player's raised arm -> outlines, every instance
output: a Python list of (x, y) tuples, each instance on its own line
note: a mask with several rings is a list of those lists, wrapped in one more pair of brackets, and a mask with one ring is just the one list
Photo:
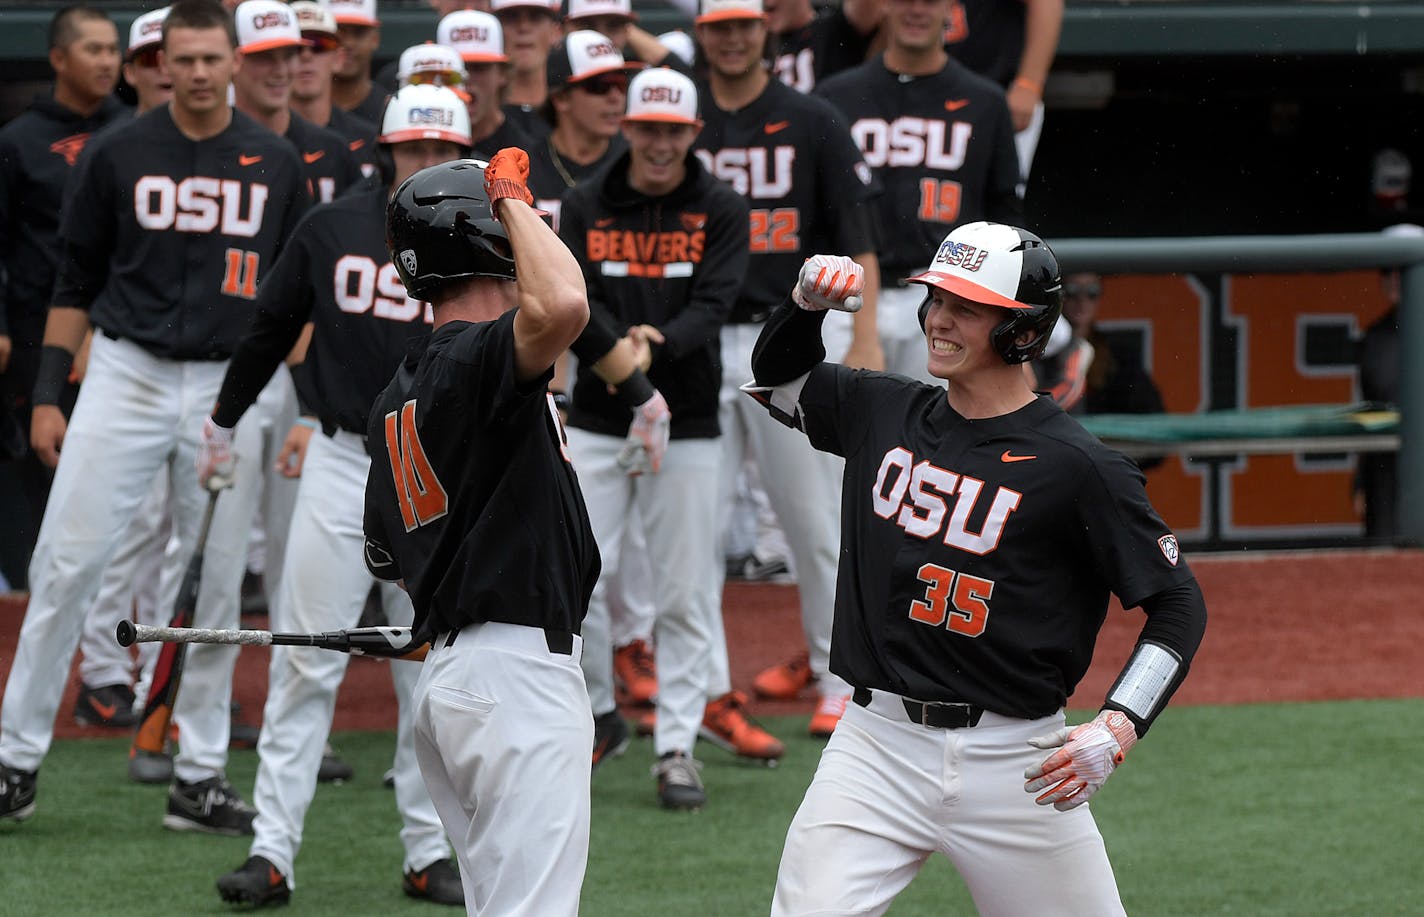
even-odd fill
[(805, 375), (826, 356), (820, 333), (820, 327), (827, 309), (850, 312), (859, 311), (865, 276), (863, 267), (848, 257), (834, 255), (813, 255), (804, 265), (788, 301), (769, 318), (756, 343), (752, 358), (754, 379), (759, 386), (778, 386)]
[(541, 376), (577, 338), (589, 319), (587, 295), (581, 267), (561, 240), (533, 208), (533, 197), (527, 186), (529, 163), (526, 152), (513, 147), (500, 150), (486, 168), (486, 188), (495, 216), (506, 228), (514, 254), (519, 311), (514, 318), (516, 370), (522, 381)]

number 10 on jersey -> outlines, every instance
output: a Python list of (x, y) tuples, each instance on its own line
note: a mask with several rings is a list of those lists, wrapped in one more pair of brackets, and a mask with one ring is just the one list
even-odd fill
[(405, 402), (400, 411), (386, 414), (384, 420), (385, 439), (398, 502), (407, 532), (444, 516), (448, 509), (448, 495), (438, 479), (420, 440), (415, 420), (416, 400)]

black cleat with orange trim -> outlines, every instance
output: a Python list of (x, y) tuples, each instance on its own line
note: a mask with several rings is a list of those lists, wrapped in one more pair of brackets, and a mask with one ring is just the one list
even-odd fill
[(134, 692), (124, 683), (91, 688), (88, 684), (82, 684), (75, 703), (74, 718), (79, 725), (129, 729), (137, 724), (140, 715), (134, 710)]
[(408, 896), (441, 904), (460, 906), (465, 904), (463, 887), (459, 873), (451, 859), (445, 858), (434, 862), (419, 870), (409, 870), (404, 873), (402, 885), (403, 890)]
[(230, 903), (250, 905), (254, 908), (286, 905), (290, 898), (290, 889), (285, 876), (266, 858), (259, 856), (250, 856), (238, 869), (219, 877), (216, 884), (222, 899)]

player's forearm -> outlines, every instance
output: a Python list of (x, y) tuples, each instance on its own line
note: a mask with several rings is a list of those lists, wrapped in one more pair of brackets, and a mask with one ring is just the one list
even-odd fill
[(590, 368), (597, 377), (606, 383), (616, 386), (625, 381), (639, 368), (636, 351), (631, 341), (626, 337), (618, 340), (614, 347), (597, 360), (590, 364)]
[(821, 335), (821, 327), (826, 314), (824, 310), (812, 311), (798, 308), (789, 299), (768, 318), (754, 347), (751, 363), (755, 382), (763, 387), (780, 385), (804, 375), (825, 359), (825, 351)]
[(1125, 711), (1132, 720), (1138, 736), (1143, 736), (1183, 681), (1204, 634), (1207, 615), (1204, 599), (1195, 578), (1154, 595), (1141, 602), (1147, 618), (1133, 653), (1108, 694), (1103, 707)]
[(669, 52), (654, 35), (636, 25), (630, 24), (627, 31), (627, 44), (637, 58), (650, 66), (658, 66), (662, 64)]
[(582, 269), (568, 248), (532, 208), (520, 201), (505, 198), (498, 201), (499, 217), (508, 232), (514, 252), (520, 313), (522, 318), (541, 338), (560, 339), (549, 363), (574, 342), (587, 324), (589, 311)]
[(1027, 0), (1025, 30), (1025, 43), (1016, 78), (1037, 91), (1040, 96), (1054, 60), (1059, 41), (1064, 10), (1064, 0)]
[(69, 379), (75, 357), (81, 347), (90, 328), (88, 313), (82, 309), (52, 306), (48, 313), (39, 364), (31, 396), (34, 406), (59, 405)]

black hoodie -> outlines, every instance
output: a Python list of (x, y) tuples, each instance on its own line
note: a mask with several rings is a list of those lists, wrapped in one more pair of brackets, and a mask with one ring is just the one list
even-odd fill
[(57, 234), (63, 191), (72, 168), (92, 134), (132, 112), (110, 95), (92, 115), (84, 116), (46, 96), (37, 96), (30, 108), (0, 129), (0, 334), (14, 334), (17, 345), (35, 343), (42, 334), (58, 258)]
[(647, 375), (669, 404), (672, 439), (715, 437), (719, 435), (720, 331), (741, 288), (749, 262), (749, 205), (730, 186), (712, 177), (689, 152), (685, 181), (666, 195), (652, 198), (632, 188), (627, 180), (630, 154), (625, 153), (604, 173), (570, 190), (563, 199), (559, 233), (583, 266), (591, 311), (589, 327), (574, 349), (580, 360), (569, 416), (570, 426), (623, 437), (631, 421), (631, 413), (590, 370), (590, 365), (633, 325), (649, 324), (665, 335), (666, 343), (653, 346), (653, 363)]

